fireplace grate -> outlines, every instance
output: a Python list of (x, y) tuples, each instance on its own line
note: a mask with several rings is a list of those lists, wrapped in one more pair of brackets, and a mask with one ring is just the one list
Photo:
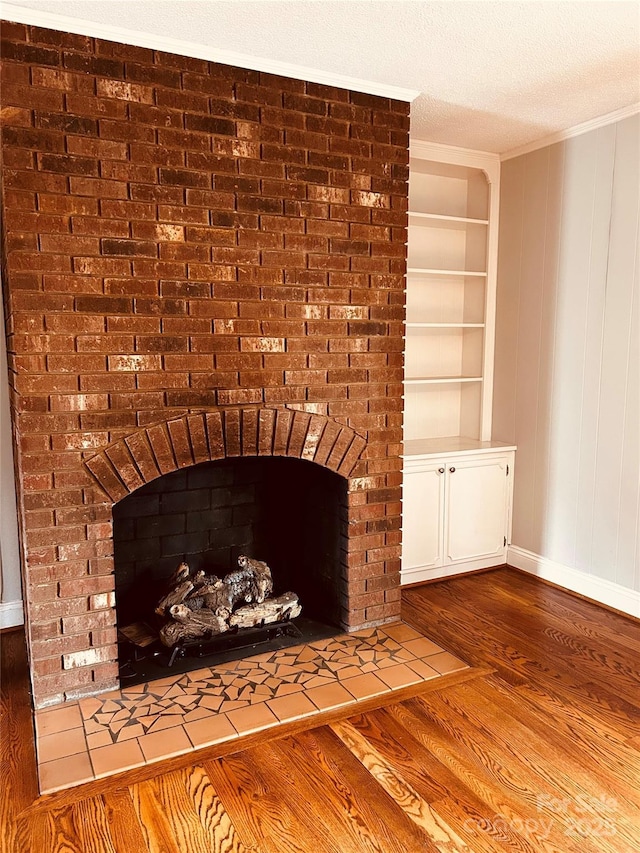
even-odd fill
[(213, 666), (242, 658), (283, 649), (332, 637), (342, 632), (337, 628), (299, 615), (295, 620), (286, 620), (228, 632), (206, 639), (196, 639), (182, 642), (170, 649), (164, 646), (157, 638), (143, 647), (120, 633), (119, 654), (120, 665), (119, 674), (122, 687), (133, 685), (206, 666)]

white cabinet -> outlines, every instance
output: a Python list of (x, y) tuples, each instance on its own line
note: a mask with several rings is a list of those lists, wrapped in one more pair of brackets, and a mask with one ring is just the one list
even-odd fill
[(500, 562), (506, 555), (509, 501), (509, 476), (513, 468), (513, 463), (508, 454), (499, 457), (482, 455), (446, 461), (446, 477), (445, 500), (446, 506), (445, 529), (445, 565), (488, 558)]
[(501, 564), (505, 559), (510, 530), (510, 514), (514, 459), (513, 448), (500, 453), (475, 451), (459, 456), (428, 457), (406, 459), (403, 492), (403, 528), (402, 583), (411, 583)]
[(409, 471), (405, 471), (403, 482), (403, 540), (402, 563), (403, 581), (405, 571), (411, 571), (417, 568), (429, 569), (443, 565), (445, 507), (444, 492), (445, 486), (444, 461), (426, 461), (422, 464), (418, 463)]

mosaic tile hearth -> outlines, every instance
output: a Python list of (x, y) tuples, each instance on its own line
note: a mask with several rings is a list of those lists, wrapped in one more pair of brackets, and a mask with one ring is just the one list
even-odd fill
[(38, 769), (41, 793), (47, 793), (96, 779), (332, 709), (343, 707), (466, 668), (465, 664), (402, 622), (339, 636), (168, 677), (36, 712)]

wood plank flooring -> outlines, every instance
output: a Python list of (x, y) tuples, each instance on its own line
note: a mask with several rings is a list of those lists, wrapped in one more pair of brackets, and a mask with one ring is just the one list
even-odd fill
[(330, 714), (314, 729), (302, 722), (285, 727), (284, 734), (251, 736), (225, 750), (210, 748), (149, 768), (45, 797), (38, 798), (23, 635), (18, 631), (2, 636), (2, 778), (0, 782), (0, 850), (4, 853), (225, 853), (232, 851), (263, 853), (395, 853), (533, 851), (573, 853), (628, 853), (640, 849), (640, 624), (557, 590), (517, 571), (504, 568), (403, 591), (403, 619), (476, 668), (461, 677), (447, 676), (434, 688), (382, 707), (362, 706), (358, 715)]

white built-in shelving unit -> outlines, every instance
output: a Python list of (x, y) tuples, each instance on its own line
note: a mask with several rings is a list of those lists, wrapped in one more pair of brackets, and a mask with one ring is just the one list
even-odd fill
[[(494, 155), (416, 141), (411, 144), (405, 361), (404, 451), (405, 467), (403, 582), (407, 583), (497, 564), (506, 553), (511, 485), (514, 449), (491, 439), (499, 181), (499, 158)], [(485, 519), (479, 522), (473, 518), (474, 510)], [(429, 519), (425, 519), (425, 507), (429, 506)]]

